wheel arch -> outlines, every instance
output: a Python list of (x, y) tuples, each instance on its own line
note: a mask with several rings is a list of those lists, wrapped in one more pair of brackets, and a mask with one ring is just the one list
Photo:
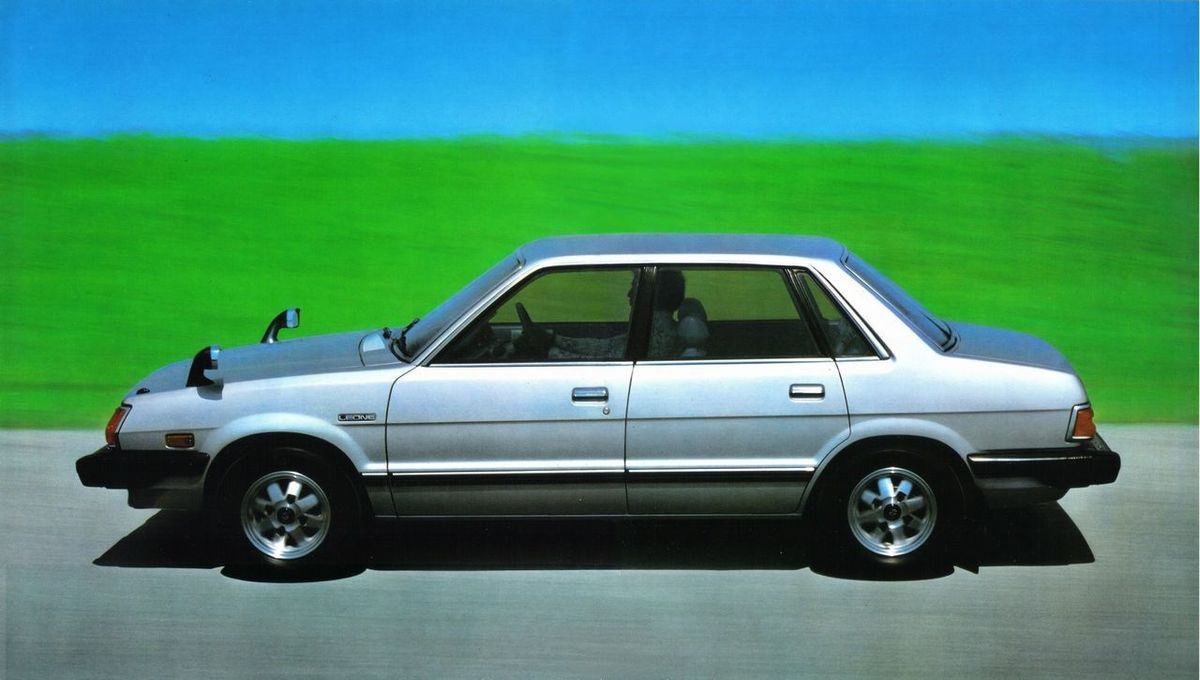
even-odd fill
[(370, 514), (372, 507), (358, 469), (348, 455), (341, 449), (328, 441), (314, 435), (290, 432), (262, 432), (244, 436), (227, 444), (215, 455), (206, 472), (204, 487), (204, 507), (211, 509), (217, 501), (221, 487), (230, 470), (238, 463), (270, 449), (288, 447), (306, 450), (327, 461), (347, 477), (355, 491), (363, 510)]
[(985, 507), (982, 495), (979, 491), (972, 474), (963, 457), (952, 446), (929, 436), (907, 435), (876, 435), (853, 441), (836, 450), (822, 460), (804, 492), (800, 505), (801, 513), (805, 514), (811, 504), (818, 496), (822, 488), (823, 481), (834, 478), (839, 470), (852, 463), (855, 458), (868, 453), (891, 450), (899, 450), (926, 456), (951, 470), (959, 485), (965, 509), (969, 517), (974, 517)]

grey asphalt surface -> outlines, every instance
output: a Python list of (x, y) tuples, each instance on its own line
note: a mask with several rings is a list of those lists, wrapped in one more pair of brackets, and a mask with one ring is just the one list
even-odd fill
[(906, 581), (854, 580), (809, 563), (809, 549), (790, 523), (737, 521), (431, 522), (387, 526), (373, 538), (367, 568), (341, 570), (315, 582), (280, 582), (216, 564), (193, 514), (129, 509), (122, 492), (82, 488), (74, 474), (74, 459), (99, 447), (101, 434), (0, 431), (0, 604), (0, 664), (8, 678), (335, 677), (772, 677), (810, 675), (913, 677), (1198, 677), (1197, 428), (1184, 426), (1108, 426), (1101, 431), (1124, 460), (1117, 484), (1073, 491), (1058, 504), (991, 515), (975, 573), (963, 568)]

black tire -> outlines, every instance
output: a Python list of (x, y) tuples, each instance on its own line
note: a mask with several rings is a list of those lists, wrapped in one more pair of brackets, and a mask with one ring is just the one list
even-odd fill
[(818, 530), (826, 538), (817, 545), (817, 559), (825, 566), (835, 564), (847, 568), (852, 575), (883, 576), (933, 575), (953, 566), (949, 548), (956, 544), (963, 517), (963, 495), (956, 476), (947, 466), (924, 455), (904, 450), (883, 450), (860, 455), (831, 471), (831, 476), (823, 482), (817, 501)]
[(360, 559), (359, 551), (364, 515), (356, 488), (347, 476), (316, 454), (297, 447), (276, 447), (264, 452), (249, 454), (230, 469), (221, 486), (217, 509), (217, 530), (225, 545), (229, 562), (238, 565), (259, 565), (284, 570), (298, 570), (317, 565), (350, 565)]

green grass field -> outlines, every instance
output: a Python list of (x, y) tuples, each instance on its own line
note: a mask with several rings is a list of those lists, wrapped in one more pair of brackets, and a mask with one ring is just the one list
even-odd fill
[(6, 259), (0, 284), (0, 427), (101, 427), (128, 387), (151, 370), (215, 342), (227, 347), (257, 341), (268, 319), (285, 306), (303, 307), (303, 334), (401, 324), (424, 312), (522, 242), (544, 235), (620, 231), (736, 231), (822, 234), (840, 239), (946, 318), (1013, 328), (1042, 336), (1068, 354), (1088, 385), (1100, 422), (1197, 420), (1197, 155), (1194, 143), (1100, 144), (1036, 139), (1003, 139), (978, 142), (868, 142), (856, 143), (511, 139), (389, 142), (214, 140), (121, 137), (101, 140), (18, 139), (0, 142), (0, 239)]

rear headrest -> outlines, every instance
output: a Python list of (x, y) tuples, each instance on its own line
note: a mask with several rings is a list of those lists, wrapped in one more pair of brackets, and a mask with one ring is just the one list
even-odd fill
[(679, 306), (678, 313), (678, 318), (682, 321), (685, 317), (692, 316), (698, 317), (703, 321), (707, 321), (707, 314), (701, 302), (695, 298), (690, 297), (683, 299)]
[(694, 298), (686, 298), (679, 306), (679, 321), (676, 328), (680, 344), (684, 349), (680, 356), (686, 358), (706, 356), (704, 347), (709, 337), (709, 331), (707, 325), (707, 314), (702, 304)]

